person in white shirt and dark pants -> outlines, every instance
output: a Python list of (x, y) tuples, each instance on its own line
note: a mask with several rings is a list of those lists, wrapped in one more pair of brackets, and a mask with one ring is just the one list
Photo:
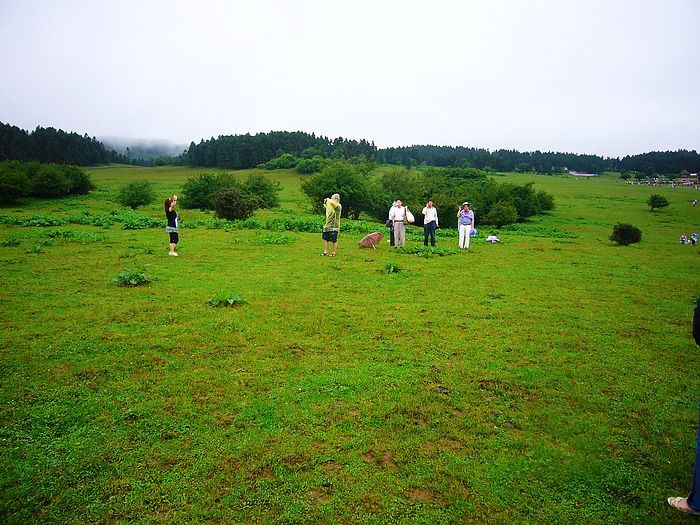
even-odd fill
[(437, 211), (433, 205), (433, 201), (429, 200), (424, 208), (423, 207), (422, 213), (424, 217), (424, 246), (428, 246), (428, 241), (429, 237), (433, 248), (436, 244), (435, 235), (436, 228), (439, 227)]

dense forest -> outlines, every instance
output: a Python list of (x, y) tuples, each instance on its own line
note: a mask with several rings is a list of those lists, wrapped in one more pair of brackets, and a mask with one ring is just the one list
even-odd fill
[(377, 152), (375, 145), (363, 139), (359, 141), (340, 138), (332, 139), (303, 132), (283, 132), (220, 136), (206, 141), (202, 140), (199, 144), (191, 143), (187, 151), (183, 154), (184, 162), (193, 166), (219, 167), (231, 169), (241, 169), (252, 168), (269, 161), (281, 153), (288, 153), (298, 157), (310, 158), (314, 156), (348, 158), (363, 155), (368, 158), (374, 158)]
[(566, 168), (571, 171), (598, 173), (605, 171), (635, 171), (646, 175), (661, 174), (678, 174), (683, 170), (694, 173), (700, 172), (700, 155), (695, 151), (680, 150), (676, 151), (652, 152), (624, 157), (623, 159), (581, 154), (552, 152), (521, 152), (514, 150), (496, 150), (492, 152), (485, 149), (428, 145), (424, 146), (396, 147), (377, 150), (377, 161), (384, 164), (448, 166), (467, 166), (498, 171), (531, 171), (541, 173), (554, 173), (561, 172)]
[(50, 127), (37, 127), (32, 133), (0, 121), (0, 160), (34, 160), (46, 163), (89, 165), (116, 163), (148, 165), (175, 164), (233, 169), (245, 169), (260, 166), (286, 153), (308, 161), (326, 158), (362, 158), (380, 163), (408, 166), (421, 165), (443, 167), (467, 167), (504, 172), (513, 171), (548, 173), (562, 173), (565, 168), (571, 171), (598, 173), (605, 171), (627, 171), (649, 176), (657, 174), (678, 175), (682, 172), (696, 173), (700, 171), (700, 154), (693, 150), (657, 151), (617, 158), (604, 157), (596, 155), (554, 152), (522, 152), (502, 149), (491, 151), (487, 149), (452, 146), (419, 145), (379, 149), (371, 141), (318, 136), (313, 133), (281, 131), (255, 134), (225, 135), (191, 144), (180, 157), (141, 158), (138, 152), (117, 153), (95, 138)]
[(102, 143), (95, 138), (90, 137), (86, 134), (82, 136), (74, 132), (66, 132), (50, 127), (46, 128), (38, 127), (30, 133), (15, 126), (0, 122), (0, 161), (6, 160), (37, 161), (44, 163), (71, 164), (84, 166), (109, 163), (114, 162), (127, 163), (129, 159), (111, 150), (107, 150)]

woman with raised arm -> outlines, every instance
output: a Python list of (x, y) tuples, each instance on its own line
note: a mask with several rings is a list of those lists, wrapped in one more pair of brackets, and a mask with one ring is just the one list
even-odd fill
[(175, 209), (177, 201), (177, 196), (175, 193), (172, 198), (165, 198), (164, 205), (167, 221), (166, 232), (169, 233), (169, 256), (179, 256), (175, 251), (176, 246), (179, 242), (178, 225), (178, 220), (179, 216)]

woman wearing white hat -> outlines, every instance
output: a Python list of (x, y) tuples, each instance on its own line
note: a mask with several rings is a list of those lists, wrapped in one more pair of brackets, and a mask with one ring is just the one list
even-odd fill
[(459, 210), (457, 215), (457, 219), (459, 231), (459, 247), (462, 249), (469, 249), (471, 231), (474, 226), (474, 214), (470, 207), (470, 203), (465, 201)]

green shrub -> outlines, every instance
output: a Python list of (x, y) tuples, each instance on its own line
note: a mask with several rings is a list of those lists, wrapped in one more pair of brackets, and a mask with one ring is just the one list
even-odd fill
[(619, 245), (626, 246), (635, 243), (640, 242), (642, 237), (642, 233), (640, 229), (630, 224), (619, 223), (613, 227), (613, 231), (609, 239)]
[(3, 247), (15, 247), (20, 245), (21, 243), (20, 239), (15, 236), (10, 236), (5, 239), (1, 244)]
[(279, 206), (279, 194), (281, 187), (279, 183), (259, 174), (252, 174), (247, 177), (242, 186), (243, 190), (256, 196), (260, 199), (264, 208), (273, 208)]
[(241, 189), (237, 188), (223, 188), (216, 191), (212, 196), (212, 204), (218, 217), (230, 220), (245, 219), (251, 216), (256, 209), (262, 207), (262, 202), (260, 198)]
[(16, 161), (0, 162), (0, 204), (7, 204), (15, 202), (17, 199), (28, 196), (31, 192), (31, 182), (25, 171), (20, 167), (20, 163)]
[(150, 277), (145, 275), (143, 269), (132, 270), (125, 267), (116, 277), (111, 280), (121, 286), (135, 287), (151, 283), (154, 280)]
[(489, 213), (484, 217), (483, 222), (487, 224), (495, 225), (497, 228), (501, 228), (502, 226), (516, 222), (518, 217), (518, 213), (515, 205), (509, 202), (500, 201), (493, 205)]
[(289, 153), (283, 153), (278, 156), (265, 163), (262, 167), (268, 170), (287, 169), (291, 169), (296, 167), (299, 161), (295, 156)]
[(366, 176), (361, 175), (356, 167), (344, 160), (336, 160), (323, 169), (320, 173), (316, 173), (303, 181), (301, 186), (302, 190), (310, 199), (313, 209), (318, 212), (323, 212), (323, 199), (335, 193), (340, 193), (342, 209), (342, 216), (357, 219), (362, 211), (370, 209), (371, 197), (370, 186)]
[(88, 194), (91, 190), (95, 189), (95, 186), (89, 175), (80, 168), (72, 165), (65, 166), (62, 166), (63, 172), (70, 181), (71, 185), (69, 190), (70, 194)]
[(216, 307), (235, 307), (247, 304), (247, 302), (242, 299), (240, 295), (234, 295), (227, 292), (222, 291), (217, 293), (214, 297), (209, 299), (206, 303), (211, 306)]
[(311, 158), (304, 158), (300, 159), (296, 167), (297, 171), (302, 174), (310, 174), (320, 172), (324, 167), (328, 165), (329, 161), (321, 156), (315, 156)]
[(31, 195), (36, 197), (49, 198), (63, 197), (69, 194), (73, 183), (58, 165), (50, 164), (43, 164), (32, 178), (32, 188)]
[(653, 212), (655, 208), (660, 208), (667, 207), (669, 204), (668, 200), (663, 196), (659, 194), (652, 194), (647, 201), (647, 205), (652, 209), (649, 210)]
[(155, 198), (151, 183), (147, 181), (133, 181), (121, 188), (117, 196), (117, 201), (124, 206), (130, 207), (134, 210), (140, 206), (150, 204)]
[(212, 209), (211, 195), (218, 190), (222, 188), (222, 184), (224, 181), (230, 181), (230, 178), (222, 178), (223, 173), (218, 176), (206, 173), (202, 173), (193, 178), (188, 178), (183, 188), (182, 195), (182, 207), (188, 209)]
[(382, 271), (384, 273), (389, 274), (398, 273), (404, 270), (403, 269), (403, 268), (397, 264), (392, 262), (386, 264)]

